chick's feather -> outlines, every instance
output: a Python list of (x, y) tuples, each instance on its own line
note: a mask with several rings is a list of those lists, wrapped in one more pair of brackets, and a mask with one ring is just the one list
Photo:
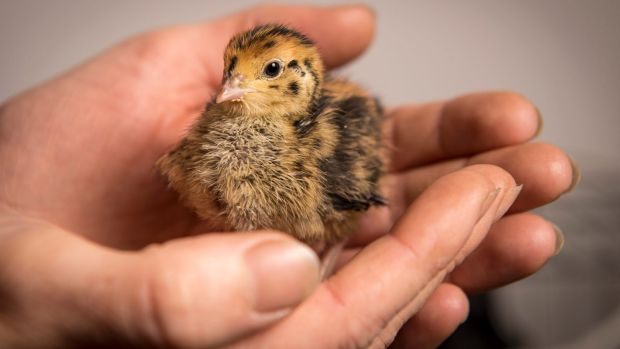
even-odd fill
[(224, 90), (245, 91), (241, 97), (216, 103), (212, 101), (175, 148), (159, 160), (160, 169), (186, 205), (216, 228), (232, 230), (278, 229), (291, 234), (303, 241), (334, 243), (344, 239), (355, 230), (357, 218), (371, 206), (386, 204), (378, 191), (378, 182), (382, 172), (380, 129), (382, 110), (376, 99), (360, 87), (345, 80), (325, 76), (319, 54), (311, 41), (295, 30), (279, 25), (268, 25), (255, 28), (232, 38), (225, 52)]

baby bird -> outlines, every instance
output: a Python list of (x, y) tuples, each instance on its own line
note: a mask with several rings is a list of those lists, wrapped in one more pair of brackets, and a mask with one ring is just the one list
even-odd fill
[(222, 89), (175, 148), (157, 161), (162, 173), (168, 178), (170, 186), (178, 192), (183, 202), (216, 229), (239, 231), (263, 229), (275, 229), (286, 232), (311, 245), (331, 246), (346, 239), (355, 230), (357, 218), (372, 205), (382, 205), (386, 203), (378, 192), (378, 181), (382, 173), (382, 162), (380, 158), (380, 127), (382, 112), (378, 102), (363, 89), (347, 81), (326, 76), (321, 58), (313, 42), (299, 32), (281, 25), (272, 24), (259, 26), (233, 37), (224, 51), (225, 66)]

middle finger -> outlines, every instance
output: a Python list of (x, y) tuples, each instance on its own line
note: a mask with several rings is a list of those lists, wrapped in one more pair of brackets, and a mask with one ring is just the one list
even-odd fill
[(387, 232), (395, 221), (404, 211), (429, 185), (442, 176), (472, 164), (489, 164), (501, 167), (513, 175), (516, 182), (523, 185), (523, 190), (509, 212), (513, 213), (526, 211), (548, 203), (556, 199), (573, 188), (578, 180), (578, 172), (571, 160), (564, 152), (552, 145), (541, 143), (529, 143), (488, 151), (469, 158), (454, 159), (386, 176), (382, 186), (389, 203), (387, 207), (379, 207), (371, 209), (360, 221), (360, 231), (352, 239), (349, 245), (356, 246), (364, 245)]

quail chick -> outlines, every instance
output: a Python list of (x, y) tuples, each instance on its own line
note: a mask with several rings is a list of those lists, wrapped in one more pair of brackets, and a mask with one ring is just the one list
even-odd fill
[(281, 25), (271, 24), (256, 27), (233, 37), (225, 49), (224, 58), (225, 65), (222, 89), (175, 148), (159, 160), (158, 165), (184, 203), (216, 229), (243, 231), (261, 229), (276, 229), (286, 232), (309, 244), (332, 246), (346, 239), (355, 230), (357, 218), (372, 205), (382, 205), (386, 203), (378, 192), (378, 181), (383, 170), (380, 156), (380, 127), (382, 112), (378, 102), (363, 89), (347, 81), (326, 76), (321, 58), (313, 42), (299, 32)]

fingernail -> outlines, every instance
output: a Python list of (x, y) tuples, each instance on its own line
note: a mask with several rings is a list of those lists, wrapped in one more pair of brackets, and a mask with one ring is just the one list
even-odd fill
[(555, 224), (551, 223), (555, 232), (556, 236), (556, 244), (554, 254), (551, 256), (556, 256), (560, 253), (563, 248), (565, 240), (564, 234), (563, 233), (561, 229)]
[(536, 107), (536, 111), (538, 120), (538, 127), (533, 137), (534, 138), (538, 137), (542, 131), (543, 129), (544, 124), (544, 120), (540, 111), (539, 108)]
[(259, 244), (251, 248), (246, 255), (246, 261), (254, 277), (255, 309), (261, 312), (269, 312), (289, 308), (298, 304), (309, 295), (319, 282), (319, 260), (315, 253), (308, 247), (300, 243), (288, 240), (271, 240)]
[(579, 168), (574, 159), (570, 156), (568, 156), (571, 164), (572, 172), (572, 180), (571, 184), (565, 193), (571, 192), (580, 182), (581, 180), (581, 172)]
[(504, 195), (503, 195), (501, 203), (500, 203), (496, 212), (496, 219), (501, 218), (509, 209), (515, 201), (519, 195), (524, 185), (519, 185), (514, 187), (507, 189)]
[(493, 190), (492, 190), (484, 200), (481, 205), (481, 207), (479, 217), (483, 217), (485, 214), (489, 209), (498, 196), (502, 189), (503, 188), (497, 188)]

